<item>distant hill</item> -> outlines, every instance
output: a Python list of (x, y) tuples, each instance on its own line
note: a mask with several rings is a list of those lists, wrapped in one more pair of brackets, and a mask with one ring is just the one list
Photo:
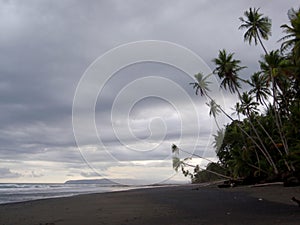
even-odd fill
[(69, 180), (64, 183), (67, 184), (98, 184), (113, 185), (117, 183), (115, 182), (114, 182), (108, 179), (85, 179), (81, 180)]

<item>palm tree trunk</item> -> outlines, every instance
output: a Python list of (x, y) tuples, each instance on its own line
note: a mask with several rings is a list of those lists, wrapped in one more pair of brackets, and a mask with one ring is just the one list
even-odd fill
[(191, 153), (182, 149), (181, 147), (180, 150), (181, 151), (192, 156), (195, 156), (199, 158), (203, 159), (212, 163), (213, 163), (215, 162), (207, 158), (201, 156), (197, 154)]
[(263, 44), (262, 39), (261, 41), (260, 35), (257, 35), (259, 41), (261, 46), (262, 46), (263, 49), (266, 55), (268, 55), (268, 52)]
[(249, 121), (249, 123), (253, 130), (255, 134), (261, 145), (261, 148), (260, 149), (265, 156), (268, 161), (271, 165), (273, 167), (275, 175), (276, 174), (278, 174), (278, 170), (277, 167), (268, 151), (265, 146), (255, 127), (253, 125), (250, 119), (250, 115), (248, 115)]
[[(225, 116), (226, 116), (232, 121), (234, 121), (234, 119), (224, 111), (220, 105), (216, 104), (217, 106)], [(215, 101), (207, 94), (206, 95), (211, 101)]]
[[(267, 132), (263, 126), (259, 121), (257, 118), (256, 121), (257, 121), (259, 125), (262, 129), (264, 132), (268, 137), (274, 146), (281, 156), (283, 156), (282, 152), (280, 151), (272, 137), (270, 136), (269, 132)], [(289, 166), (287, 161), (286, 160), (285, 158), (284, 161), (284, 162), (287, 167), (288, 171), (292, 171), (291, 170), (290, 166)]]
[(214, 117), (215, 122), (218, 129), (219, 131), (220, 129), (219, 124), (218, 123), (216, 117)]
[(261, 169), (261, 168), (247, 162), (246, 162), (248, 166), (252, 167), (252, 168), (256, 169), (260, 172), (262, 172), (266, 174), (268, 174), (268, 172), (264, 170)]
[[(215, 172), (216, 171), (212, 171), (208, 169), (201, 169), (203, 170), (211, 173), (224, 178), (228, 179), (232, 179), (233, 178), (228, 176)], [(183, 164), (187, 166), (194, 167), (194, 168), (197, 167), (193, 165), (185, 162), (182, 162)]]
[(282, 124), (279, 111), (277, 109), (277, 90), (274, 77), (272, 72), (272, 68), (270, 68), (271, 72), (270, 70), (272, 83), (273, 101), (273, 107), (275, 118), (275, 122), (278, 129), (278, 130), (282, 143), (283, 144), (286, 155), (288, 155), (289, 152), (287, 142), (285, 136), (282, 131)]
[(257, 160), (258, 164), (258, 167), (259, 171), (262, 171), (261, 168), (260, 160), (257, 152), (256, 149), (254, 149)]
[(268, 108), (268, 106), (264, 98), (262, 98), (262, 102), (261, 102), (266, 108), (267, 110)]

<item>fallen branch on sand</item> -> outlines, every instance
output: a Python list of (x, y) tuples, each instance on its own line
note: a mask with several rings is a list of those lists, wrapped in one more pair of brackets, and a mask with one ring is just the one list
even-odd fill
[(283, 182), (274, 182), (270, 183), (266, 183), (260, 184), (251, 185), (250, 187), (261, 187), (270, 186), (279, 185), (283, 185)]

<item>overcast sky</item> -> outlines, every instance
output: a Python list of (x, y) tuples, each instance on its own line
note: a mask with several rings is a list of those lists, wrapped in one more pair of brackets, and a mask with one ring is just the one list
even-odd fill
[[(216, 128), (212, 118), (208, 116), (209, 109), (205, 105), (205, 100), (195, 95), (189, 83), (194, 81), (189, 75), (175, 66), (152, 62), (136, 63), (122, 68), (109, 76), (109, 80), (99, 88), (91, 117), (91, 112), (87, 105), (90, 89), (86, 86), (80, 87), (80, 82), (90, 69), (93, 62), (110, 50), (127, 43), (145, 40), (161, 40), (179, 45), (192, 51), (202, 58), (209, 68), (213, 69), (212, 59), (216, 57), (219, 49), (228, 49), (248, 67), (239, 74), (246, 78), (258, 69), (257, 61), (262, 53), (260, 46), (250, 46), (243, 41), (243, 31), (237, 30), (240, 23), (238, 18), (250, 7), (261, 7), (261, 12), (272, 18), (272, 37), (265, 44), (268, 50), (277, 49), (281, 44), (277, 42), (282, 36), (280, 25), (288, 23), (287, 12), (291, 7), (299, 7), (298, 1), (286, 0), (266, 1), (232, 1), (201, 0), (189, 1), (165, 1), (113, 0), (107, 1), (95, 0), (81, 1), (77, 0), (52, 1), (54, 0), (26, 1), (0, 0), (0, 108), (0, 182), (63, 182), (70, 179), (98, 178), (103, 177), (118, 179), (146, 179), (156, 183), (174, 176), (172, 168), (171, 144), (175, 143), (188, 150), (213, 158), (215, 153), (210, 145)], [(80, 144), (74, 135), (72, 120), (72, 105), (79, 86), (87, 101), (80, 101), (77, 128)], [(234, 98), (212, 86), (213, 93), (231, 114), (230, 109), (235, 102)], [(90, 132), (89, 124), (93, 120), (96, 132)], [(219, 117), (219, 123), (229, 122), (224, 118)], [(98, 70), (99, 78), (107, 75)], [(183, 179), (180, 174), (171, 179)], [(213, 77), (213, 86), (219, 84)], [(99, 86), (91, 81), (89, 85)], [(177, 59), (181, 61), (182, 57), (176, 55)], [(111, 59), (111, 64), (119, 63)]]

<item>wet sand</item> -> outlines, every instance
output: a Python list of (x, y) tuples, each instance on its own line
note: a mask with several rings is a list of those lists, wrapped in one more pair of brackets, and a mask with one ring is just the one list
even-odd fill
[(123, 225), (128, 224), (136, 225), (161, 224), (172, 225), (227, 224), (284, 224), (295, 225), (300, 223), (300, 208), (289, 199), (294, 196), (300, 199), (300, 187), (286, 188), (280, 186), (258, 187), (253, 188), (247, 187), (240, 187), (224, 189), (220, 189), (215, 187), (199, 187), (196, 185), (184, 185), (180, 186), (151, 188), (110, 193), (92, 194), (63, 198), (41, 200), (19, 203), (0, 205), (0, 225), (90, 225), (113, 224)]

